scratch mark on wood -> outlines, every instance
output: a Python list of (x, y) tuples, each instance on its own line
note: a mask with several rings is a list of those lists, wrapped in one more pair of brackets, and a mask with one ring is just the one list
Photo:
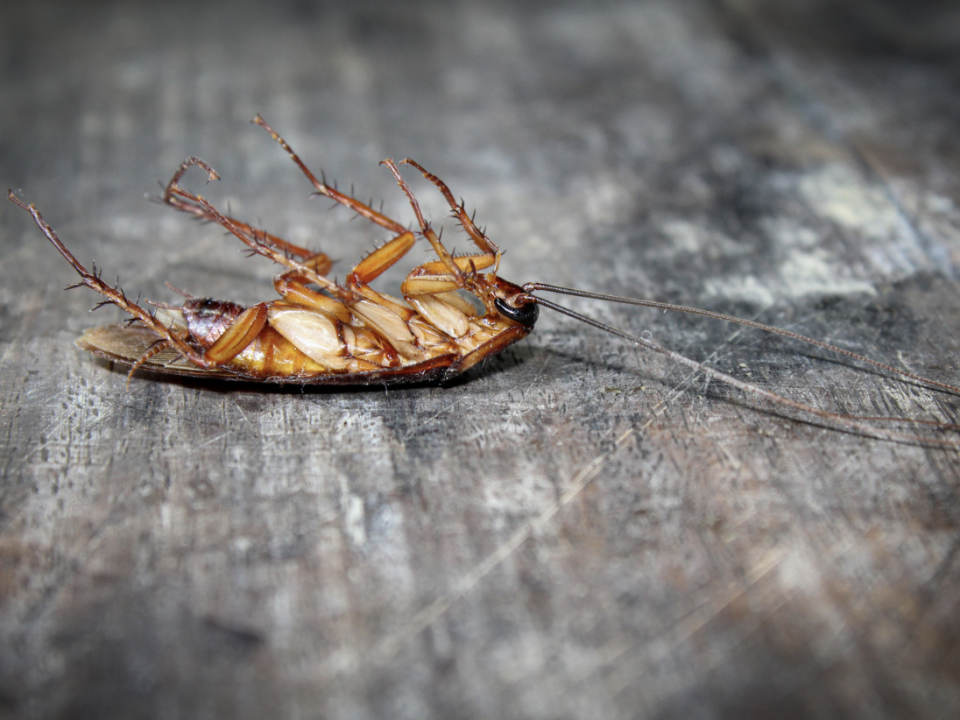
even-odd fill
[(793, 551), (789, 550), (774, 551), (751, 568), (744, 583), (737, 583), (729, 586), (715, 598), (711, 598), (691, 611), (677, 622), (672, 629), (666, 632), (659, 643), (645, 644), (644, 649), (647, 654), (639, 664), (621, 666), (605, 684), (610, 697), (618, 695), (633, 685), (637, 679), (668, 657), (681, 645), (706, 626), (739, 599), (743, 597), (774, 570)]
[(535, 532), (546, 526), (560, 510), (572, 502), (596, 476), (604, 464), (622, 449), (635, 433), (634, 428), (630, 428), (617, 439), (613, 449), (606, 453), (598, 456), (577, 473), (567, 490), (557, 499), (545, 506), (538, 516), (515, 531), (513, 535), (456, 582), (452, 591), (438, 598), (415, 615), (399, 630), (383, 638), (368, 655), (368, 661), (374, 664), (382, 665), (395, 656), (404, 644), (418, 635), (443, 615), (495, 568), (514, 552)]

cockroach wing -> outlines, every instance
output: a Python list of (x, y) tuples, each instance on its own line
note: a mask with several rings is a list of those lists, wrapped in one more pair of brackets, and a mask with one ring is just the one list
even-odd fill
[[(108, 325), (91, 328), (85, 331), (75, 342), (78, 347), (106, 360), (128, 367), (132, 366), (146, 354), (158, 340), (158, 336), (149, 329), (139, 326)], [(173, 349), (164, 349), (142, 364), (141, 369), (158, 373), (201, 378), (217, 378), (231, 380), (243, 379), (220, 369), (206, 369), (198, 367), (183, 358)]]
[[(164, 375), (234, 381), (245, 381), (303, 385), (373, 385), (404, 384), (441, 381), (460, 373), (467, 368), (453, 365), (461, 358), (454, 355), (441, 355), (426, 361), (397, 368), (360, 372), (339, 373), (335, 372), (298, 375), (280, 375), (268, 377), (255, 376), (231, 369), (228, 365), (210, 369), (201, 368), (180, 357), (174, 349), (165, 349), (153, 355), (139, 366), (139, 370)], [(82, 349), (108, 361), (127, 367), (132, 367), (151, 350), (159, 338), (149, 329), (137, 326), (107, 325), (86, 330), (75, 342)]]

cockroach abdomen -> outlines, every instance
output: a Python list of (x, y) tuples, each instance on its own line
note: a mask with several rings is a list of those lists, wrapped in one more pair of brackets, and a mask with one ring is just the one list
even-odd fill
[(183, 304), (182, 309), (188, 330), (192, 336), (204, 347), (209, 348), (226, 330), (243, 311), (244, 307), (232, 302), (217, 300), (210, 298), (193, 298)]

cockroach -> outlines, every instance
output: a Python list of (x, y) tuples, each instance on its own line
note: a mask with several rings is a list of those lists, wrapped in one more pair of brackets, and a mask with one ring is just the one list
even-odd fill
[[(960, 388), (916, 375), (836, 346), (780, 328), (703, 309), (641, 299), (626, 298), (533, 282), (519, 286), (498, 276), (501, 250), (477, 225), (442, 180), (411, 159), (382, 161), (406, 196), (420, 228), (418, 233), (317, 178), (285, 141), (259, 115), (253, 120), (278, 142), (320, 195), (335, 201), (391, 233), (391, 239), (361, 260), (341, 283), (327, 277), (333, 263), (326, 254), (313, 252), (218, 211), (208, 200), (181, 187), (180, 181), (192, 166), (205, 171), (209, 182), (220, 178), (211, 166), (195, 156), (184, 160), (165, 187), (161, 201), (205, 221), (215, 222), (256, 253), (286, 268), (273, 282), (280, 298), (244, 307), (231, 302), (189, 296), (179, 307), (155, 302), (152, 313), (101, 279), (99, 271), (89, 272), (71, 253), (32, 203), (28, 206), (9, 190), (8, 198), (31, 215), (39, 228), (82, 278), (74, 287), (87, 286), (106, 298), (99, 305), (115, 304), (132, 317), (126, 325), (110, 325), (87, 330), (76, 342), (84, 350), (129, 368), (128, 382), (137, 370), (197, 378), (297, 384), (354, 385), (447, 381), (526, 337), (533, 329), (543, 306), (671, 359), (705, 375), (773, 403), (872, 437), (960, 449), (959, 441), (899, 433), (879, 426), (882, 421), (912, 423), (942, 430), (959, 430), (959, 425), (906, 418), (855, 416), (824, 410), (785, 397), (677, 353), (645, 337), (636, 336), (570, 310), (541, 296), (546, 292), (692, 314), (747, 326), (813, 345), (938, 390), (960, 395)], [(411, 188), (401, 176), (399, 165), (411, 166), (438, 189), (477, 251), (452, 255), (425, 217)], [(373, 290), (369, 284), (411, 251), (419, 234), (429, 242), (437, 258), (415, 267), (400, 285), (401, 299)]]

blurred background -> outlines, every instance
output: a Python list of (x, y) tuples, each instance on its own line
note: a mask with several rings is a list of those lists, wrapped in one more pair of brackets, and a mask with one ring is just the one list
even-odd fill
[[(91, 293), (59, 290), (76, 279), (22, 211), (4, 202), (0, 223), (0, 718), (734, 718), (946, 718), (960, 713), (957, 453), (876, 442), (756, 410), (756, 403), (545, 312), (537, 333), (455, 386), (307, 394), (135, 380), (84, 355), (71, 342), (85, 327), (122, 319), (112, 308), (90, 317)], [(82, 262), (94, 261), (131, 294), (175, 302), (166, 282), (192, 293), (249, 303), (273, 297), (270, 263), (249, 259), (217, 231), (150, 202), (185, 157), (201, 156), (222, 176), (208, 188), (199, 172), (184, 182), (234, 214), (337, 259), (341, 279), (383, 233), (317, 200), (287, 156), (250, 120), (260, 112), (313, 169), (408, 225), (413, 217), (381, 159), (411, 157), (446, 180), (504, 251), (503, 277), (694, 305), (780, 324), (954, 383), (960, 342), (960, 141), (960, 6), (947, 0), (330, 1), (54, 2), (4, 3), (0, 28), (0, 179), (38, 207)], [(681, 318), (571, 300), (571, 306), (800, 399), (855, 413), (955, 418), (955, 398), (940, 399), (763, 339)], [(447, 211), (434, 189), (408, 174), (428, 216), (441, 223)], [(418, 247), (377, 285), (388, 292), (429, 253)], [(443, 239), (459, 251), (469, 248), (451, 225)]]

